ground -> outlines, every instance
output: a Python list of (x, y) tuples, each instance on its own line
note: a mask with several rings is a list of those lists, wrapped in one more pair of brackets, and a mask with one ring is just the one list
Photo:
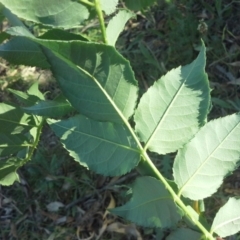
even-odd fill
[[(9, 187), (0, 187), (0, 239), (4, 240), (19, 239), (45, 239), (49, 240), (58, 239), (115, 239), (164, 239), (169, 232), (165, 231), (141, 228), (108, 213), (106, 209), (110, 206), (120, 205), (126, 201), (125, 191), (127, 186), (138, 173), (134, 171), (125, 176), (118, 178), (103, 177), (85, 169), (71, 159), (64, 150), (58, 140), (49, 129), (45, 126), (40, 145), (31, 162), (19, 170), (21, 182)], [(212, 109), (209, 115), (209, 120), (239, 111), (240, 107), (239, 93), (240, 77), (240, 1), (217, 0), (195, 1), (177, 1), (160, 1), (151, 8), (137, 14), (136, 19), (130, 21), (121, 35), (117, 43), (117, 47), (124, 56), (129, 59), (141, 87), (141, 93), (145, 92), (152, 83), (172, 68), (190, 63), (197, 56), (201, 37), (207, 46), (207, 60), (206, 69), (212, 90)], [(13, 98), (6, 90), (7, 86), (23, 90), (27, 88), (28, 83), (37, 78), (41, 72), (41, 88), (42, 92), (51, 91), (47, 96), (51, 98), (58, 93), (58, 88), (49, 72), (42, 72), (38, 69), (21, 67), (17, 69), (2, 60), (0, 64), (1, 83), (0, 100), (9, 100)], [(206, 216), (211, 218), (228, 196), (239, 196), (240, 174), (238, 168), (234, 174), (226, 178), (223, 187), (216, 193), (212, 199), (206, 201)], [(167, 177), (171, 177), (172, 154), (162, 159), (153, 155), (154, 161)], [(95, 37), (97, 30), (91, 27), (84, 29), (84, 33)], [(237, 235), (229, 239), (240, 239)]]

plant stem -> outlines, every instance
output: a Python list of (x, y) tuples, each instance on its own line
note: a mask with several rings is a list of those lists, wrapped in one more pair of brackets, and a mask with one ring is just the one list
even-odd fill
[(125, 125), (136, 142), (139, 149), (139, 154), (144, 158), (140, 161), (139, 165), (139, 169), (142, 175), (147, 174), (154, 177), (162, 182), (171, 195), (172, 195), (173, 199), (177, 204), (184, 212), (189, 219), (200, 229), (205, 236), (207, 240), (215, 240), (215, 239), (209, 231), (202, 225), (200, 221), (193, 216), (189, 209), (185, 205), (181, 199), (174, 191), (167, 181), (158, 170), (151, 160), (143, 147), (140, 142), (138, 138), (130, 124), (123, 114), (119, 109), (113, 100), (108, 94), (101, 84), (91, 75), (86, 71), (82, 69), (81, 70), (83, 71), (94, 81), (99, 88), (104, 94), (119, 115)]
[(45, 119), (41, 119), (41, 121), (38, 127), (37, 126), (37, 131), (35, 141), (34, 141), (32, 146), (28, 153), (27, 157), (22, 161), (22, 166), (28, 162), (32, 158), (34, 151), (36, 148), (39, 142), (41, 134), (42, 129), (45, 122)]
[(95, 6), (95, 8), (97, 12), (98, 17), (100, 24), (102, 34), (103, 40), (104, 43), (107, 44), (107, 40), (106, 31), (104, 19), (103, 14), (101, 7), (100, 2), (99, 0), (94, 0)]
[(94, 3), (91, 2), (87, 0), (80, 0), (78, 1), (92, 7), (94, 6)]
[(184, 212), (187, 216), (202, 232), (205, 236), (207, 240), (215, 240), (215, 239), (212, 235), (201, 223), (198, 219), (194, 218), (191, 213), (190, 211), (180, 198), (174, 191), (167, 181), (166, 180), (158, 170), (151, 160), (148, 155), (144, 150), (142, 154), (144, 158), (144, 160), (141, 160), (146, 162), (145, 165), (148, 165), (150, 171), (151, 169), (153, 174), (153, 175), (162, 181), (162, 182), (166, 188), (170, 193), (172, 196), (174, 200), (178, 205)]

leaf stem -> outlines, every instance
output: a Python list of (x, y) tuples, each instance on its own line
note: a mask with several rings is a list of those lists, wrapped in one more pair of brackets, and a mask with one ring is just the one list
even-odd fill
[(31, 159), (36, 148), (39, 142), (43, 126), (45, 122), (45, 121), (44, 117), (42, 120), (41, 118), (41, 121), (38, 127), (37, 126), (37, 131), (35, 140), (32, 145), (28, 153), (27, 157), (23, 160), (21, 165), (23, 166), (25, 164), (30, 160), (31, 160)]
[(102, 34), (103, 40), (104, 43), (107, 44), (107, 40), (106, 31), (104, 19), (103, 14), (101, 7), (100, 0), (94, 0), (95, 7), (98, 17), (100, 24)]
[(78, 1), (92, 7), (94, 6), (94, 3), (91, 2), (87, 0), (80, 0)]
[(144, 150), (142, 153), (144, 160), (142, 161), (146, 161), (146, 163), (152, 171), (152, 172), (157, 179), (161, 180), (164, 185), (168, 191), (169, 191), (172, 196), (174, 200), (178, 205), (184, 212), (187, 216), (202, 232), (205, 236), (207, 240), (215, 240), (215, 239), (209, 231), (202, 225), (200, 221), (199, 221), (194, 217), (193, 217), (191, 213), (187, 207), (180, 198), (174, 191), (167, 181), (166, 180), (158, 170), (151, 160), (148, 155)]
[(83, 70), (83, 71), (91, 77), (102, 91), (105, 95), (106, 97), (113, 106), (119, 115), (125, 125), (128, 129), (132, 136), (136, 142), (139, 149), (139, 151), (143, 159), (141, 160), (139, 164), (140, 166), (140, 170), (141, 174), (147, 174), (154, 177), (162, 182), (165, 186), (172, 196), (174, 200), (187, 216), (202, 232), (205, 236), (207, 240), (215, 240), (215, 239), (203, 225), (195, 218), (192, 215), (190, 211), (187, 207), (182, 201), (180, 197), (175, 193), (173, 189), (159, 171), (153, 163), (149, 157), (147, 153), (141, 144), (138, 138), (130, 124), (123, 114), (116, 105), (112, 99), (106, 92), (105, 90), (97, 80), (87, 72)]

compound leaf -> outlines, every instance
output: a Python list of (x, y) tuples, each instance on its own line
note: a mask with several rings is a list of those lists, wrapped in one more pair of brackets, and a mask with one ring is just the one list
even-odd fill
[(145, 149), (162, 154), (173, 152), (180, 148), (187, 143), (204, 123), (209, 109), (210, 101), (210, 90), (206, 74), (204, 70), (205, 64), (205, 48), (203, 44), (201, 51), (196, 59), (190, 64), (186, 66), (177, 68), (170, 71), (164, 76), (156, 82), (148, 90), (141, 99), (135, 114), (134, 119), (136, 123), (136, 131), (142, 141), (145, 142)]
[(1, 3), (13, 13), (17, 15), (20, 18), (38, 23), (49, 26), (63, 28), (67, 29), (68, 28), (72, 28), (78, 25), (83, 21), (87, 19), (89, 15), (89, 13), (86, 7), (76, 2), (67, 0), (50, 0), (52, 1), (46, 0), (0, 0)]
[(111, 212), (145, 227), (153, 227), (162, 228), (174, 226), (181, 218), (181, 213), (180, 211), (174, 202), (170, 194), (166, 189), (164, 185), (158, 180), (151, 177), (147, 176), (137, 178), (132, 187), (132, 192), (133, 192), (131, 200), (123, 206), (112, 209), (111, 208)]
[(67, 120), (58, 121), (50, 120), (48, 122), (55, 133), (61, 140), (64, 146), (69, 152), (72, 157), (81, 164), (101, 174), (115, 176), (124, 174), (128, 172), (137, 165), (140, 160), (140, 152), (137, 147), (137, 145), (127, 129), (123, 125), (104, 122), (97, 122), (82, 116), (78, 115)]
[(19, 177), (16, 171), (21, 165), (21, 159), (13, 158), (12, 158), (5, 160), (1, 160), (0, 163), (0, 185), (8, 186), (12, 185), (15, 181), (19, 181)]
[(230, 198), (226, 204), (219, 210), (215, 217), (211, 228), (211, 232), (213, 232), (217, 233), (220, 237), (224, 238), (228, 236), (232, 235), (240, 231), (240, 199)]
[(234, 114), (210, 122), (200, 129), (200, 130), (189, 143), (184, 146), (184, 148), (180, 149), (175, 159), (173, 169), (175, 182), (177, 183), (179, 190), (179, 194), (194, 200), (199, 200), (211, 196), (218, 188), (221, 184), (224, 178), (229, 172), (233, 171), (240, 157), (240, 114)]
[(180, 228), (176, 230), (171, 233), (166, 239), (167, 240), (184, 240), (188, 239), (195, 240), (200, 240), (202, 236), (202, 234), (198, 232), (194, 231), (190, 229), (184, 228)]
[(116, 16), (115, 16), (110, 20), (106, 30), (106, 32), (108, 44), (114, 46), (116, 42), (119, 35), (124, 28), (125, 25), (128, 20), (134, 16), (134, 14), (128, 11), (124, 10), (120, 11), (119, 11)]

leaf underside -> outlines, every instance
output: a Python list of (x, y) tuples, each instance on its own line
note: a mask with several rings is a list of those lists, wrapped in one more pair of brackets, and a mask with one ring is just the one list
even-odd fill
[(211, 229), (211, 231), (217, 233), (221, 238), (226, 237), (234, 234), (240, 231), (240, 199), (230, 198), (226, 204), (219, 210), (214, 219)]
[(117, 40), (119, 35), (122, 31), (127, 21), (134, 16), (134, 14), (128, 11), (124, 10), (120, 11), (119, 11), (116, 16), (115, 16), (110, 20), (106, 29), (106, 31), (107, 41), (109, 45), (115, 46), (115, 44)]
[(189, 65), (172, 70), (156, 82), (148, 90), (141, 99), (135, 114), (134, 119), (136, 123), (135, 129), (141, 140), (146, 144), (145, 148), (160, 154), (164, 154), (176, 151), (189, 141), (198, 130), (204, 123), (209, 109), (210, 99), (210, 90), (206, 74), (204, 70), (205, 64), (205, 47), (203, 46), (196, 60)]
[(108, 15), (109, 15), (115, 12), (118, 2), (118, 0), (110, 0), (112, 1), (106, 0), (100, 0), (101, 9)]
[(200, 130), (190, 142), (181, 149), (179, 151), (175, 159), (173, 169), (175, 182), (177, 183), (180, 193), (185, 197), (195, 200), (203, 199), (212, 195), (222, 183), (224, 176), (235, 169), (237, 163), (240, 157), (240, 114), (234, 114), (210, 122), (200, 129)]

